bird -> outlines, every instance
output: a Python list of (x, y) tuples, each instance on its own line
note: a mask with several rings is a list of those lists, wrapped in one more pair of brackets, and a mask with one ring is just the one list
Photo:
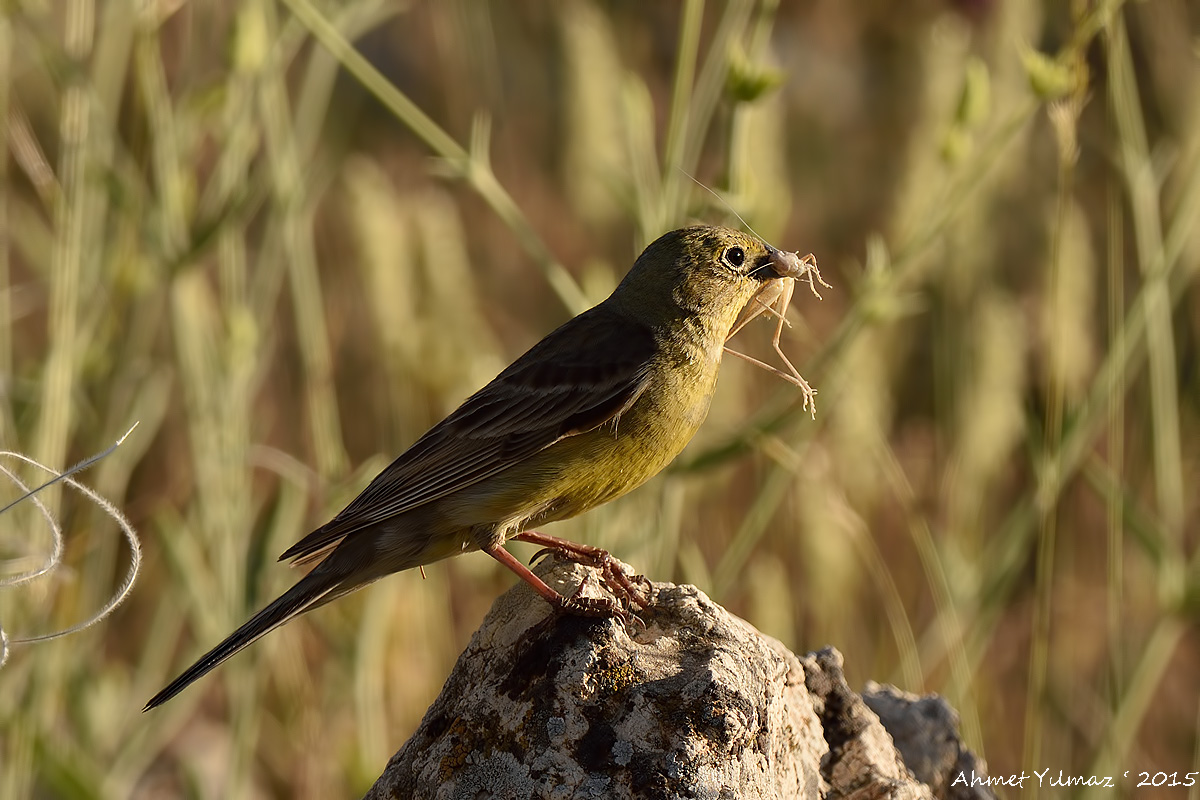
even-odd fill
[(588, 616), (624, 615), (614, 599), (560, 595), (505, 549), (508, 539), (532, 542), (600, 568), (617, 595), (645, 607), (647, 600), (605, 551), (543, 534), (529, 528), (573, 517), (630, 492), (664, 469), (692, 439), (709, 411), (727, 338), (750, 318), (770, 309), (755, 296), (777, 297), (780, 281), (802, 277), (816, 266), (751, 234), (724, 227), (701, 225), (669, 231), (647, 246), (609, 297), (555, 329), (396, 458), (346, 508), (285, 551), (279, 559), (315, 567), (151, 698), (142, 711), (158, 707), (238, 652), (286, 622), (393, 573), (479, 549), (507, 566), (555, 608)]

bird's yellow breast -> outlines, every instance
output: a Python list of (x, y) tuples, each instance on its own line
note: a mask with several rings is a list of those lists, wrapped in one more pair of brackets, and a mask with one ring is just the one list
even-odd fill
[(463, 489), (450, 505), (470, 511), (477, 520), (461, 520), (472, 526), (494, 521), (500, 535), (507, 537), (536, 524), (570, 518), (634, 490), (659, 472), (683, 450), (707, 416), (720, 362), (720, 348), (705, 347), (695, 342), (680, 347), (666, 346), (657, 357), (674, 363), (654, 363), (645, 390), (627, 411), (597, 428), (561, 439), (539, 453), (505, 471), (506, 479)]

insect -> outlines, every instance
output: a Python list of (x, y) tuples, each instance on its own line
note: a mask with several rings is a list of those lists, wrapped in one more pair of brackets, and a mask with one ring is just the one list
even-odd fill
[(772, 341), (773, 349), (787, 368), (786, 372), (726, 346), (724, 351), (772, 373), (800, 388), (804, 395), (804, 408), (809, 410), (814, 421), (816, 417), (815, 390), (803, 377), (782, 351), (780, 340), (784, 326), (790, 327), (786, 315), (794, 290), (796, 280), (806, 280), (812, 292), (818, 299), (823, 299), (816, 287), (816, 282), (826, 288), (833, 288), (821, 276), (815, 255), (810, 253), (802, 257), (795, 253), (778, 250), (765, 241), (721, 195), (680, 167), (681, 172), (714, 197), (732, 213), (746, 228), (763, 242), (771, 252), (780, 254), (788, 269), (788, 275), (766, 281), (741, 314), (726, 339), (726, 343), (751, 321), (764, 313), (774, 316), (777, 322)]
[(804, 394), (804, 408), (810, 410), (813, 420), (816, 416), (815, 389), (807, 382), (783, 352), (780, 341), (783, 328), (790, 325), (786, 317), (797, 280), (806, 281), (815, 297), (822, 299), (816, 287), (817, 283), (826, 288), (832, 288), (822, 277), (817, 266), (816, 256), (811, 253), (801, 257), (796, 253), (782, 252), (790, 270), (788, 275), (766, 281), (738, 318), (726, 340), (727, 342), (752, 320), (765, 313), (775, 317), (776, 325), (772, 340), (773, 349), (787, 368), (787, 372), (726, 346), (724, 351), (770, 372), (799, 387)]

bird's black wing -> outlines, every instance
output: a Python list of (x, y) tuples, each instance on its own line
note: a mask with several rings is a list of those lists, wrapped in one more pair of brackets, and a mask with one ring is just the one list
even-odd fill
[(591, 430), (624, 413), (644, 390), (656, 347), (653, 333), (645, 324), (620, 316), (602, 305), (577, 316), (546, 337), (421, 438), (376, 477), (355, 500), (327, 524), (307, 535), (281, 555), (280, 560), (295, 558), (299, 564), (316, 559), (348, 535), (472, 485), (522, 461), (564, 437)]

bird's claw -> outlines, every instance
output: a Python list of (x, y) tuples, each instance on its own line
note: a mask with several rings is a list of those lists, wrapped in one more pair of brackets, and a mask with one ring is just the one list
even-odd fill
[(613, 557), (605, 550), (589, 545), (572, 542), (536, 532), (524, 532), (513, 538), (526, 542), (543, 545), (530, 559), (531, 566), (552, 553), (569, 561), (598, 571), (601, 585), (612, 596), (607, 598), (582, 597), (582, 591), (593, 575), (588, 571), (579, 586), (571, 595), (551, 602), (562, 611), (588, 616), (618, 616), (628, 625), (635, 623), (645, 629), (645, 623), (633, 613), (635, 608), (649, 608), (653, 589), (652, 583), (642, 575), (627, 572), (624, 564)]
[(551, 546), (545, 547), (535, 553), (530, 560), (531, 565), (551, 554), (556, 554), (572, 562), (599, 570), (601, 575), (601, 583), (610, 592), (625, 603), (635, 605), (643, 609), (649, 607), (650, 601), (642, 591), (639, 584), (646, 586), (648, 592), (652, 590), (652, 583), (641, 574), (627, 574), (620, 562), (605, 550), (580, 544), (578, 550)]
[(619, 618), (625, 626), (632, 624), (635, 617), (618, 603), (615, 599), (607, 597), (580, 597), (573, 595), (564, 599), (560, 607), (561, 611), (579, 616), (602, 618)]
[(591, 573), (586, 573), (579, 585), (570, 596), (565, 596), (559, 606), (561, 611), (582, 616), (609, 618), (615, 617), (620, 619), (626, 627), (635, 626), (645, 630), (647, 626), (644, 620), (630, 610), (631, 603), (629, 598), (610, 588), (614, 597), (591, 597), (583, 595), (583, 591), (591, 579)]
[(553, 554), (565, 554), (561, 550), (551, 547), (543, 547), (532, 555), (529, 560), (529, 566), (532, 567), (544, 558)]

